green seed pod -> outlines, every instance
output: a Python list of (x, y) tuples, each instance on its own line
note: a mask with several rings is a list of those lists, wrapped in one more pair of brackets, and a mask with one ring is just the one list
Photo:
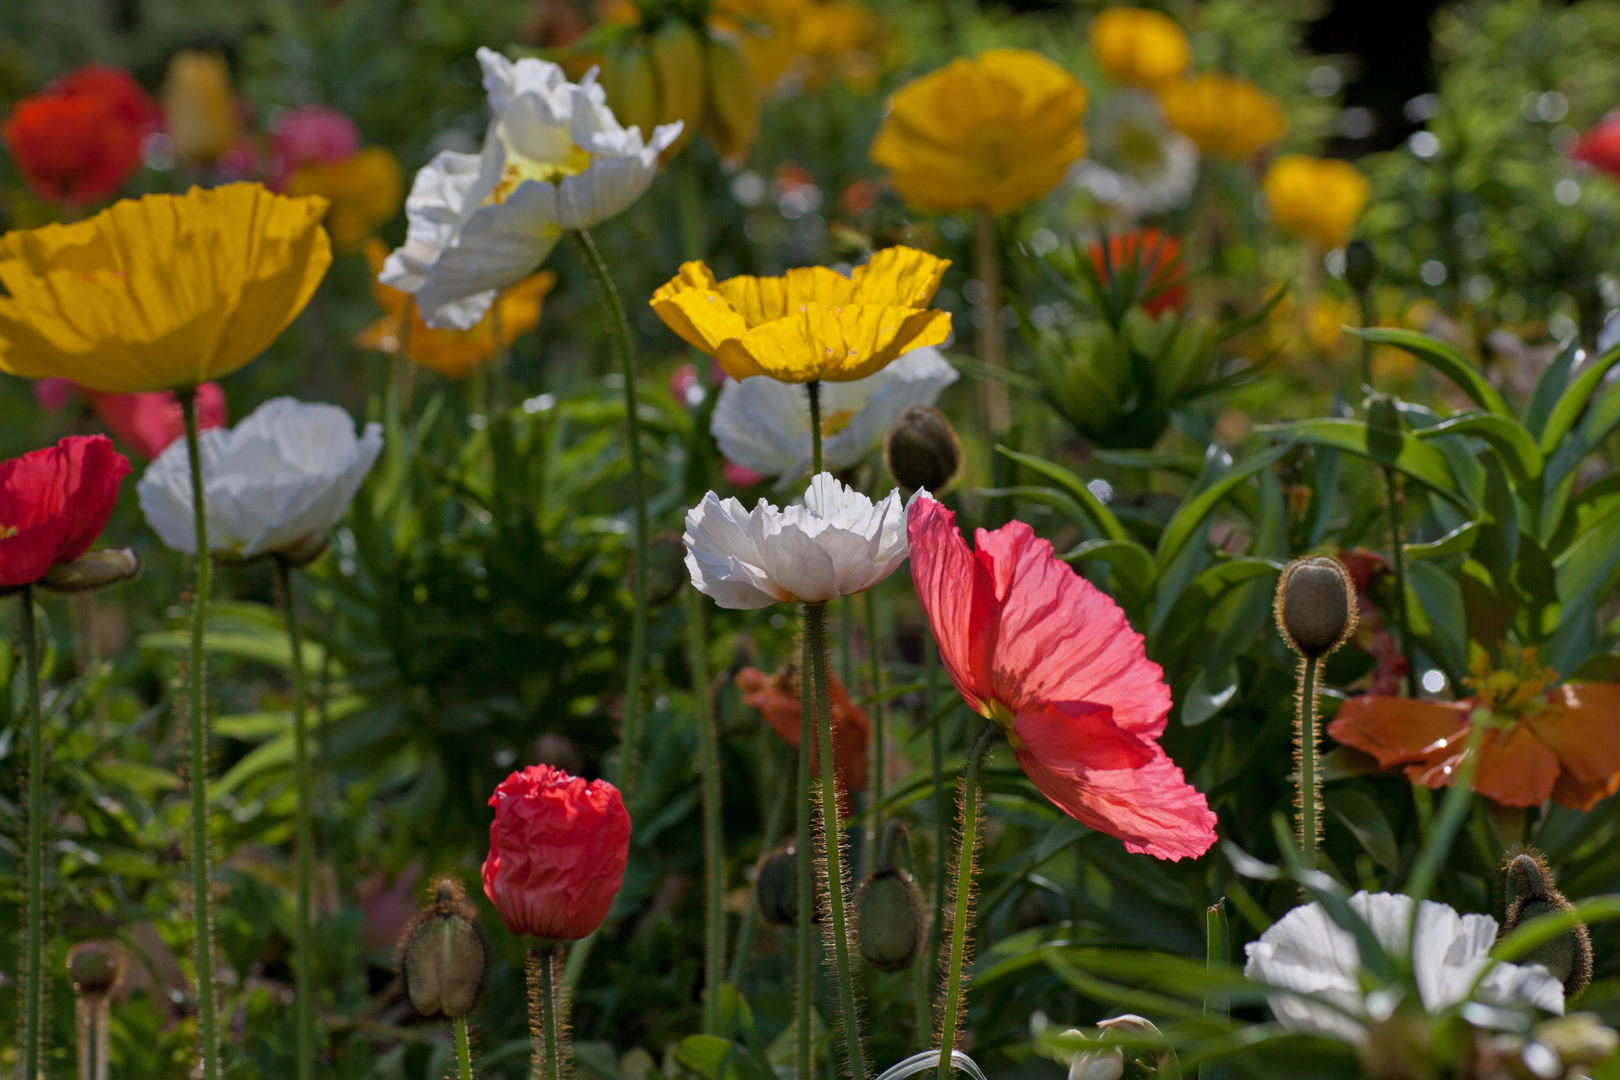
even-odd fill
[(487, 964), (487, 943), (474, 910), (456, 879), (443, 875), (429, 886), (434, 899), (418, 913), (401, 937), (397, 963), (410, 1002), (418, 1014), (425, 1017), (440, 1015), (456, 1020), (473, 1012), (482, 990)]
[(111, 992), (121, 980), (124, 968), (124, 952), (115, 942), (108, 940), (90, 940), (75, 945), (68, 954), (66, 968), (76, 993), (82, 996), (103, 995)]
[(912, 964), (919, 951), (924, 921), (920, 892), (912, 876), (904, 870), (891, 868), (876, 871), (862, 884), (857, 900), (857, 936), (860, 953), (867, 962), (880, 971), (889, 972), (903, 970)]
[[(1527, 921), (1550, 912), (1571, 912), (1575, 908), (1556, 887), (1555, 880), (1542, 854), (1536, 849), (1526, 847), (1509, 852), (1503, 867), (1504, 889), (1507, 906), (1505, 922), (1499, 931), (1499, 940)], [(1590, 984), (1592, 969), (1592, 948), (1587, 928), (1578, 922), (1572, 929), (1537, 947), (1519, 959), (1520, 964), (1543, 964), (1552, 976), (1563, 981), (1566, 1001)]]
[(1379, 263), (1369, 243), (1362, 239), (1355, 239), (1350, 242), (1345, 251), (1345, 280), (1355, 292), (1364, 292), (1369, 289), (1376, 277), (1379, 269)]
[(1334, 557), (1314, 556), (1296, 560), (1287, 566), (1280, 577), (1274, 607), (1278, 627), (1289, 647), (1304, 657), (1318, 659), (1335, 651), (1353, 633), (1357, 619), (1354, 583), (1345, 567)]
[(945, 490), (960, 472), (964, 457), (960, 442), (952, 426), (941, 411), (928, 406), (913, 403), (893, 424), (885, 437), (884, 458), (890, 474), (906, 489), (926, 489), (936, 495)]
[(139, 576), (141, 568), (140, 558), (131, 548), (90, 551), (70, 562), (53, 565), (42, 580), (42, 584), (55, 591), (72, 593), (92, 591)]
[(796, 924), (798, 917), (798, 876), (796, 843), (790, 842), (770, 852), (761, 860), (756, 874), (755, 887), (760, 916), (768, 925), (785, 926)]

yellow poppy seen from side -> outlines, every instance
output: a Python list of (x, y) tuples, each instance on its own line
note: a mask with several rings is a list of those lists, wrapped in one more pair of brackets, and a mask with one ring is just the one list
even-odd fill
[(208, 168), (236, 142), (239, 128), (235, 97), (225, 56), (217, 51), (179, 50), (170, 59), (161, 92), (165, 124), (177, 161), (194, 168)]
[(1204, 156), (1243, 160), (1278, 141), (1288, 130), (1287, 118), (1279, 102), (1244, 77), (1218, 72), (1206, 72), (1189, 78), (1170, 82), (1158, 88), (1158, 96), (1170, 125), (1189, 137)]
[(126, 393), (192, 386), (236, 371), (266, 350), (308, 302), (331, 263), (331, 246), (321, 222), (328, 203), (320, 197), (291, 198), (272, 194), (261, 185), (245, 183), (121, 201), (83, 222), (10, 232), (0, 238), (0, 283), (9, 295), (0, 298), (0, 371), (31, 378), (63, 377), (96, 391)]
[(736, 380), (764, 374), (783, 382), (850, 381), (871, 375), (911, 349), (943, 343), (950, 331), (950, 313), (927, 308), (950, 262), (915, 249), (894, 246), (877, 252), (848, 278), (826, 267), (795, 268), (782, 277), (735, 277), (718, 282), (704, 262), (683, 263), (678, 275), (658, 290), (650, 303), (661, 319), (684, 340), (713, 357)]
[(1082, 123), (1087, 101), (1086, 88), (1072, 75), (1038, 53), (1016, 49), (995, 49), (971, 59), (961, 58), (900, 88), (868, 151), (872, 162), (888, 170), (902, 199), (918, 211), (956, 213), (979, 209), (998, 214), (1022, 207), (1051, 191), (1086, 150)]
[(1154, 88), (1186, 73), (1191, 61), (1191, 49), (1186, 35), (1175, 21), (1161, 12), (1136, 7), (1113, 7), (1098, 13), (1089, 24), (1088, 32), (1092, 50), (1105, 73), (1116, 83)]
[(1283, 155), (1273, 162), (1263, 180), (1263, 191), (1274, 221), (1284, 231), (1313, 241), (1324, 250), (1334, 249), (1348, 242), (1356, 221), (1370, 194), (1370, 183), (1362, 173), (1349, 163), (1332, 159), (1318, 159), (1302, 155)]
[[(457, 382), (468, 377), (476, 366), (491, 359), (496, 352), (495, 311), (499, 311), (501, 344), (509, 346), (519, 337), (539, 327), (544, 300), (556, 283), (556, 273), (546, 270), (523, 279), (502, 291), (493, 309), (469, 330), (428, 328), (414, 304), (410, 304), (410, 325), (405, 343), (411, 361)], [(365, 253), (371, 269), (371, 293), (384, 314), (360, 332), (355, 342), (362, 347), (395, 355), (402, 346), (401, 321), (411, 295), (376, 280), (390, 251), (386, 244), (374, 238), (365, 243)]]
[(320, 195), (330, 202), (324, 223), (335, 249), (340, 252), (355, 252), (369, 236), (398, 212), (403, 200), (403, 180), (398, 162), (387, 149), (367, 147), (336, 161), (310, 164), (293, 172), (285, 181), (284, 192), (292, 196)]

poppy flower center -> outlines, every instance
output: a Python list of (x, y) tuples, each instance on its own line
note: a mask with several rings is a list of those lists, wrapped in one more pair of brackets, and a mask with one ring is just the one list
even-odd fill
[(592, 159), (591, 154), (576, 145), (571, 145), (564, 160), (560, 162), (545, 162), (524, 158), (510, 158), (506, 161), (500, 180), (485, 201), (485, 205), (504, 203), (517, 188), (529, 180), (555, 183), (566, 177), (580, 174), (590, 167)]
[(1559, 679), (1558, 673), (1540, 664), (1535, 646), (1521, 649), (1506, 645), (1503, 650), (1503, 668), (1493, 668), (1489, 656), (1478, 656), (1472, 666), (1471, 684), (1482, 706), (1496, 712), (1518, 715), (1539, 713), (1544, 707), (1543, 693)]
[(18, 527), (14, 526), (6, 526), (0, 525), (0, 539), (4, 539), (13, 537), (17, 535), (19, 531)]

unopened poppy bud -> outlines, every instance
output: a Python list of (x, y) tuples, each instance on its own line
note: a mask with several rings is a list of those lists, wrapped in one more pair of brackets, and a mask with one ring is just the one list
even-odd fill
[(788, 843), (774, 850), (762, 860), (756, 873), (755, 886), (760, 917), (769, 925), (786, 926), (796, 923), (798, 916), (798, 881), (796, 844)]
[(885, 438), (884, 459), (890, 474), (906, 489), (925, 489), (936, 495), (949, 486), (960, 470), (964, 456), (960, 442), (952, 426), (942, 412), (930, 406), (914, 404), (908, 407), (890, 428)]
[(107, 940), (93, 940), (78, 943), (69, 951), (66, 967), (76, 993), (82, 996), (105, 995), (115, 989), (122, 977), (124, 966), (123, 952), (115, 942)]
[[(1504, 888), (1507, 903), (1506, 918), (1499, 932), (1499, 939), (1535, 917), (1552, 912), (1573, 912), (1574, 907), (1557, 888), (1552, 874), (1542, 854), (1534, 848), (1522, 848), (1509, 854), (1503, 866)], [(1592, 970), (1592, 948), (1587, 928), (1578, 922), (1573, 928), (1538, 946), (1517, 961), (1521, 964), (1542, 964), (1552, 976), (1563, 981), (1566, 1000), (1577, 994), (1590, 983)]]
[[(654, 537), (648, 542), (647, 587), (647, 602), (655, 606), (664, 604), (677, 596), (690, 577), (685, 564), (685, 547), (680, 533), (669, 532)], [(631, 573), (633, 579), (634, 568), (632, 564)]]
[(1378, 260), (1369, 243), (1363, 239), (1358, 238), (1350, 242), (1345, 251), (1345, 280), (1355, 292), (1365, 292), (1372, 284), (1379, 270)]
[(1303, 657), (1317, 659), (1332, 653), (1350, 636), (1356, 624), (1357, 612), (1353, 582), (1344, 566), (1337, 559), (1327, 556), (1315, 556), (1294, 560), (1282, 573), (1276, 594), (1275, 613), (1279, 628), (1289, 646)]
[(483, 985), (487, 963), (487, 945), (478, 919), (459, 883), (447, 876), (436, 879), (430, 887), (433, 900), (417, 914), (401, 938), (397, 964), (409, 999), (416, 1012), (425, 1017), (441, 1015), (453, 1019), (465, 1017), (475, 1009)]
[(96, 590), (138, 576), (141, 569), (141, 559), (131, 548), (89, 551), (71, 561), (52, 565), (42, 580), (43, 585), (60, 592), (83, 592)]
[[(1120, 1080), (1124, 1073), (1124, 1055), (1122, 1049), (1117, 1047), (1075, 1051), (1069, 1061), (1068, 1080)], [(1062, 1033), (1064, 1037), (1090, 1038), (1077, 1029), (1070, 1029)]]
[(921, 896), (914, 879), (903, 869), (892, 868), (876, 871), (862, 884), (857, 901), (857, 938), (862, 957), (878, 971), (890, 972), (905, 969), (911, 965), (918, 953), (923, 927)]

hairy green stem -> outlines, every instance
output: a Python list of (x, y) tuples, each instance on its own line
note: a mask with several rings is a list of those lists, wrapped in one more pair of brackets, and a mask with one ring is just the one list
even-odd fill
[(464, 1016), (458, 1016), (452, 1021), (455, 1035), (459, 1075), (458, 1080), (472, 1080), (471, 1055), (467, 1021)]
[(849, 1071), (854, 1080), (866, 1080), (867, 1071), (856, 1009), (844, 891), (844, 865), (836, 790), (836, 769), (829, 703), (825, 640), (826, 603), (818, 602), (806, 605), (806, 632), (811, 652), (818, 731), (817, 747), (820, 766), (820, 802), (822, 815), (829, 907), (840, 1008), (841, 1025), (844, 1029)]
[(534, 1001), (538, 999), (540, 1010), (540, 1023), (542, 1042), (542, 1059), (534, 1062), (530, 1073), (534, 1080), (562, 1080), (562, 1064), (559, 1051), (560, 1043), (556, 1014), (555, 985), (553, 974), (553, 946), (548, 944), (530, 946), (528, 968), (530, 981), (531, 1021)]
[(21, 592), (21, 620), (28, 700), (27, 741), (28, 745), (27, 804), (28, 837), (25, 858), (27, 870), (25, 932), (26, 936), (24, 1006), (24, 1077), (30, 1080), (39, 1076), (44, 1062), (44, 996), (43, 949), (44, 927), (43, 896), (45, 789), (44, 727), (33, 585), (24, 585)]
[(1317, 694), (1319, 675), (1319, 658), (1307, 657), (1302, 660), (1297, 704), (1299, 728), (1299, 770), (1298, 791), (1300, 807), (1298, 837), (1302, 860), (1307, 869), (1315, 870), (1320, 839), (1317, 768), (1318, 749), (1317, 720)]
[(627, 450), (634, 515), (634, 612), (619, 765), (619, 784), (627, 800), (635, 790), (639, 761), (641, 691), (647, 639), (648, 517), (639, 432), (636, 359), (625, 310), (606, 263), (587, 230), (574, 230), (571, 235), (580, 258), (595, 281), (608, 317), (610, 332), (621, 363), (624, 384)]
[[(757, 890), (750, 890), (749, 909), (740, 926), (734, 955), (728, 978), (733, 986), (741, 987), (744, 972), (759, 914)], [(786, 781), (786, 763), (784, 760), (777, 770), (776, 789), (762, 837), (762, 849), (768, 852), (774, 848), (785, 814), (791, 787)]]
[(958, 1036), (959, 1016), (963, 1006), (963, 969), (969, 909), (972, 905), (972, 886), (978, 826), (978, 773), (982, 757), (996, 731), (994, 722), (986, 724), (970, 750), (962, 779), (962, 838), (959, 852), (948, 967), (944, 977), (941, 1028), (941, 1049), (937, 1075), (938, 1080), (950, 1080), (952, 1065), (951, 1054)]
[[(799, 674), (799, 694), (801, 702), (801, 724), (797, 766), (796, 791), (797, 798), (796, 863), (798, 898), (795, 1019), (796, 1029), (796, 1078), (809, 1078), (812, 1074), (811, 1035), (810, 1019), (814, 987), (813, 971), (814, 957), (813, 921), (814, 907), (814, 869), (812, 861), (811, 749), (814, 742), (813, 702), (808, 680), (811, 666), (809, 633), (801, 634), (801, 662)], [(805, 624), (809, 621), (809, 605), (805, 605)]]
[(949, 835), (949, 807), (944, 792), (943, 749), (941, 725), (933, 718), (934, 689), (938, 669), (936, 644), (925, 626), (924, 635), (924, 694), (922, 707), (924, 722), (929, 725), (931, 773), (935, 819), (933, 854), (933, 901), (925, 961), (916, 965), (924, 973), (920, 980), (918, 1009), (920, 1049), (928, 1049), (933, 1026), (927, 1022), (931, 1014), (932, 998), (932, 974), (937, 968), (943, 930), (943, 916), (946, 893), (946, 853)]
[(1417, 678), (1405, 582), (1405, 560), (1402, 536), (1402, 501), (1400, 480), (1394, 468), (1385, 467), (1385, 472), (1391, 539), (1391, 555), (1396, 595), (1396, 610), (1403, 657), (1406, 663), (1406, 688), (1408, 697), (1417, 697)]
[(290, 653), (294, 747), (296, 881), (297, 888), (294, 942), (296, 956), (295, 1011), (298, 1080), (313, 1080), (316, 1051), (314, 1008), (314, 959), (312, 939), (311, 869), (313, 856), (312, 797), (305, 706), (305, 691), (301, 640), (293, 568), (278, 557), (273, 562), (283, 598)]
[(695, 589), (687, 589), (688, 644), (699, 730), (698, 734), (702, 787), (705, 862), (707, 891), (705, 947), (705, 989), (703, 1011), (703, 1031), (709, 1034), (720, 1034), (720, 994), (725, 948), (724, 890), (726, 881), (722, 827), (719, 749), (707, 663), (707, 642), (702, 594)]
[(211, 579), (211, 560), (207, 529), (205, 494), (196, 415), (196, 387), (176, 391), (182, 408), (192, 487), (196, 533), (196, 578), (190, 640), (189, 703), (190, 840), (193, 883), (195, 962), (203, 1080), (217, 1080), (219, 1047), (215, 977), (207, 796), (208, 772), (208, 727), (205, 709), (205, 666), (204, 637)]

